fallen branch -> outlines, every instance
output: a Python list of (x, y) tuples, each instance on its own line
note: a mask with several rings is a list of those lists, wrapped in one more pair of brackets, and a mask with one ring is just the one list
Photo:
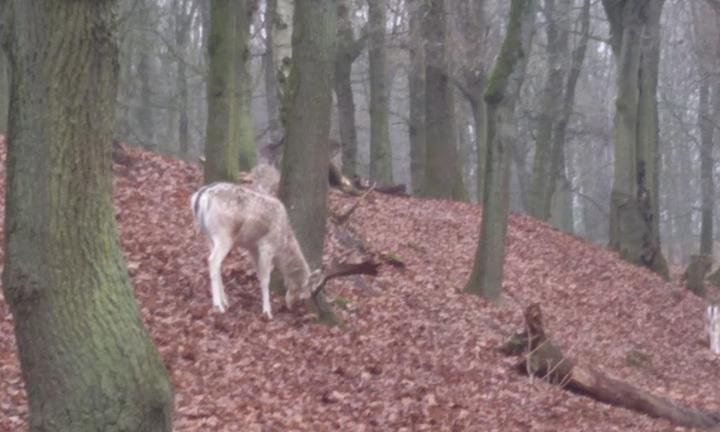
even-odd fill
[(333, 215), (333, 219), (337, 225), (341, 225), (348, 221), (352, 214), (358, 207), (361, 202), (375, 189), (371, 187), (371, 188), (364, 192), (353, 204), (350, 208), (342, 213), (337, 215)]
[(653, 395), (637, 388), (628, 383), (589, 368), (579, 366), (565, 356), (561, 350), (546, 336), (542, 321), (542, 314), (539, 304), (533, 304), (526, 309), (524, 313), (526, 328), (525, 332), (514, 335), (500, 350), (506, 354), (511, 355), (525, 354), (525, 358), (517, 367), (521, 372), (544, 378), (553, 383), (558, 384), (572, 391), (612, 405), (627, 408), (653, 417), (666, 419), (680, 426), (707, 429), (720, 428), (720, 413), (681, 407), (667, 399)]
[(331, 264), (330, 268), (323, 273), (323, 276), (319, 283), (313, 288), (313, 296), (315, 296), (321, 292), (327, 282), (332, 279), (345, 276), (362, 274), (374, 276), (378, 275), (378, 269), (381, 264), (368, 260), (357, 263), (335, 263)]

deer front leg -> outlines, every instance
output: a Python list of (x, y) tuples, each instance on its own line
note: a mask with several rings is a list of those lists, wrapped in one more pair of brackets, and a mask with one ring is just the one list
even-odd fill
[(228, 301), (224, 289), (221, 273), (221, 265), (224, 259), (227, 255), (232, 247), (232, 241), (229, 237), (217, 236), (212, 240), (212, 251), (208, 259), (211, 284), (211, 290), (213, 307), (223, 313), (228, 306)]
[(262, 306), (262, 313), (266, 315), (268, 319), (272, 319), (272, 316), (269, 289), (270, 277), (272, 269), (273, 250), (266, 245), (260, 244), (258, 248), (255, 258), (257, 276), (259, 280), (261, 288)]

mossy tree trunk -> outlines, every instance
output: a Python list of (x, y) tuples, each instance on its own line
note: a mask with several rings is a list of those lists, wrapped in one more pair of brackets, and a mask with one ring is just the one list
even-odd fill
[(483, 210), (480, 232), (480, 238), (471, 274), (464, 291), (482, 296), (491, 301), (497, 302), (501, 300), (509, 199), (508, 196), (511, 153), (516, 137), (515, 105), (523, 82), (533, 34), (535, 7), (535, 0), (512, 0), (506, 33), (500, 53), (486, 85), (484, 100), (487, 105), (487, 148)]
[[(287, 134), (284, 152), (280, 190), (280, 196), (288, 211), (291, 223), (306, 258), (312, 269), (321, 268), (326, 223), (328, 182), (330, 113), (332, 102), (332, 85), (335, 60), (335, 49), (337, 14), (337, 3), (333, 0), (296, 0), (293, 27), (291, 72), (284, 93), (283, 100)], [(328, 323), (338, 323), (339, 319), (325, 303), (321, 294), (316, 305), (321, 320)]]
[(337, 101), (339, 129), (342, 149), (342, 169), (345, 176), (352, 178), (357, 174), (357, 134), (355, 118), (355, 105), (351, 79), (352, 65), (364, 48), (367, 37), (367, 32), (356, 39), (353, 34), (352, 23), (350, 16), (351, 1), (347, 0), (339, 0), (338, 5), (337, 40), (337, 49), (335, 63), (335, 72), (334, 87)]
[(412, 191), (415, 195), (424, 195), (426, 144), (425, 113), (425, 60), (422, 29), (423, 0), (409, 0), (407, 5), (409, 16), (409, 47), (410, 65), (408, 69), (409, 117), (408, 129), (410, 145), (410, 163)]
[(167, 373), (143, 325), (135, 301), (117, 238), (111, 191), (111, 145), (118, 80), (118, 50), (115, 32), (114, 1), (50, 2), (35, 0), (16, 0), (9, 2), (10, 30), (9, 53), (13, 64), (6, 189), (4, 295), (13, 315), (17, 345), (29, 404), (29, 430), (34, 431), (172, 431), (173, 397)]
[(386, 65), (385, 31), (386, 23), (386, 0), (368, 0), (369, 52), (370, 110), (370, 178), (382, 184), (392, 185), (392, 157), (389, 133), (389, 93), (387, 83), (388, 79)]
[(611, 32), (611, 46), (617, 62), (617, 92), (613, 139), (615, 154), (615, 171), (611, 197), (610, 232), (610, 247), (618, 252), (623, 259), (647, 267), (663, 276), (667, 276), (667, 265), (661, 251), (659, 235), (659, 156), (658, 142), (659, 130), (657, 108), (657, 87), (660, 44), (659, 23), (664, 0), (602, 0), (610, 24)]
[(450, 198), (458, 200), (467, 200), (468, 196), (462, 178), (457, 152), (456, 123), (454, 117), (454, 95), (448, 77), (449, 71), (447, 41), (447, 13), (445, 0), (427, 0), (423, 23), (425, 42), (425, 124), (426, 144), (425, 167), (426, 172), (424, 190), (426, 196), (440, 198)]

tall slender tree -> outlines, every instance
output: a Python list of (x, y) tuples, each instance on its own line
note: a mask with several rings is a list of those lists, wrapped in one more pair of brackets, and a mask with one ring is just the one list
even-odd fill
[(235, 118), (231, 119), (232, 139), (238, 142), (239, 170), (249, 171), (256, 163), (256, 150), (254, 124), (252, 112), (252, 76), (249, 69), (251, 57), (250, 48), (250, 29), (254, 13), (257, 8), (257, 0), (235, 0), (235, 13), (236, 33), (234, 43), (234, 75), (235, 83), (234, 87), (235, 109), (234, 114)]
[(335, 63), (335, 74), (334, 85), (337, 102), (339, 128), (342, 150), (342, 165), (343, 173), (349, 177), (354, 177), (357, 172), (357, 132), (355, 118), (355, 105), (351, 79), (352, 66), (364, 48), (368, 35), (367, 31), (363, 31), (359, 37), (355, 39), (350, 13), (351, 2), (347, 0), (340, 0), (338, 4), (337, 41), (337, 49)]
[(387, 184), (392, 184), (392, 158), (389, 131), (389, 95), (387, 81), (385, 36), (386, 28), (386, 0), (368, 0), (368, 20), (370, 40), (369, 47), (370, 105), (370, 177), (374, 180)]
[(407, 5), (409, 16), (409, 53), (408, 82), (409, 104), (409, 121), (408, 130), (410, 145), (410, 165), (412, 188), (413, 193), (417, 195), (424, 195), (426, 146), (425, 117), (425, 59), (422, 26), (424, 7), (424, 0), (408, 0)]
[(639, 265), (645, 266), (667, 277), (667, 266), (660, 247), (659, 224), (659, 129), (657, 109), (657, 88), (660, 46), (660, 17), (665, 0), (602, 0), (610, 25), (611, 34), (610, 43), (617, 65), (617, 95), (613, 137), (615, 156), (615, 166), (611, 200), (610, 225), (610, 247), (618, 252), (622, 258)]
[(172, 431), (173, 399), (167, 373), (140, 319), (117, 238), (111, 191), (111, 145), (118, 80), (118, 49), (115, 31), (114, 1), (49, 2), (38, 0), (13, 0), (8, 3), (11, 30), (8, 43), (12, 67), (12, 84), (6, 185), (4, 296), (12, 312), (19, 356), (29, 403), (29, 430), (34, 431)]
[(517, 139), (517, 121), (515, 115), (515, 106), (523, 83), (534, 30), (535, 0), (512, 0), (510, 9), (506, 34), (498, 57), (486, 85), (484, 99), (487, 106), (487, 149), (482, 221), (480, 229), (480, 238), (471, 274), (464, 291), (483, 296), (489, 300), (497, 302), (501, 300), (509, 199), (508, 194), (511, 153), (514, 143)]

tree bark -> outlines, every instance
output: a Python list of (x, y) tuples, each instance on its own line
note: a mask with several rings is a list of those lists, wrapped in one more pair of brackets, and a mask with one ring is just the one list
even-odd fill
[(172, 431), (173, 396), (165, 368), (141, 321), (117, 239), (111, 191), (111, 146), (118, 79), (118, 50), (115, 30), (114, 1), (54, 2), (35, 0), (15, 0), (9, 3), (12, 26), (9, 47), (13, 68), (7, 168), (5, 239), (4, 295), (13, 315), (18, 352), (30, 408), (29, 423), (30, 431)]
[(454, 115), (454, 96), (449, 86), (448, 67), (446, 8), (445, 0), (429, 0), (423, 24), (426, 43), (425, 48), (426, 71), (425, 76), (425, 98), (426, 152), (425, 163), (426, 175), (424, 188), (426, 196), (440, 198), (451, 198), (457, 200), (467, 200), (468, 196), (462, 180), (457, 153), (457, 142)]
[(501, 300), (509, 199), (508, 194), (511, 152), (516, 138), (515, 106), (523, 82), (533, 34), (535, 7), (534, 0), (512, 0), (507, 30), (500, 53), (486, 86), (484, 100), (488, 107), (487, 118), (487, 140), (488, 146), (480, 237), (471, 274), (464, 291), (482, 296), (491, 301), (497, 302)]
[(546, 26), (547, 42), (546, 52), (547, 64), (547, 76), (539, 107), (536, 146), (534, 157), (529, 208), (529, 214), (538, 219), (548, 221), (551, 215), (551, 201), (555, 186), (556, 173), (552, 171), (553, 165), (553, 134), (556, 123), (561, 113), (566, 66), (564, 63), (569, 51), (569, 15), (571, 3), (569, 0), (561, 0), (557, 8), (554, 0), (545, 0), (545, 15), (548, 22)]
[[(328, 142), (330, 127), (331, 93), (334, 67), (337, 12), (337, 3), (332, 0), (297, 0), (293, 24), (292, 67), (285, 92), (284, 109), (287, 114), (287, 139), (283, 156), (280, 196), (287, 208), (292, 226), (306, 258), (312, 269), (321, 268), (326, 223), (329, 156)], [(339, 319), (320, 294), (311, 305), (318, 311), (321, 321), (332, 324), (339, 323)]]
[(617, 61), (617, 88), (616, 111), (614, 123), (615, 172), (611, 197), (610, 232), (610, 248), (619, 252), (622, 258), (639, 265), (643, 265), (666, 277), (667, 266), (660, 247), (659, 232), (659, 173), (658, 126), (656, 94), (659, 64), (659, 22), (664, 0), (620, 1), (602, 0), (611, 26), (611, 46)]
[(239, 152), (239, 170), (249, 170), (256, 165), (256, 152), (254, 122), (252, 112), (252, 76), (249, 69), (250, 65), (250, 28), (252, 21), (252, 17), (257, 7), (257, 0), (236, 0), (234, 8), (236, 23), (235, 35), (234, 60), (235, 64), (234, 68), (235, 112), (231, 122), (233, 140), (236, 140)]
[(267, 0), (264, 19), (264, 25), (266, 34), (265, 45), (265, 51), (262, 57), (264, 73), (269, 135), (269, 144), (278, 144), (282, 139), (283, 135), (282, 126), (280, 120), (280, 109), (279, 92), (276, 73), (277, 67), (275, 63), (274, 46), (274, 37), (275, 27), (273, 23), (275, 19), (277, 7), (277, 0)]
[(208, 114), (207, 118), (204, 175), (204, 180), (206, 184), (218, 181), (234, 181), (237, 177), (239, 170), (239, 154), (238, 141), (234, 139), (236, 116), (235, 79), (235, 50), (236, 27), (235, 0), (212, 0), (210, 12), (210, 31), (208, 43), (209, 72), (207, 96), (208, 104)]
[(368, 0), (368, 20), (370, 40), (369, 45), (370, 114), (370, 178), (382, 184), (392, 185), (392, 157), (389, 133), (389, 94), (387, 86), (386, 54), (385, 43), (386, 9), (385, 0)]
[(334, 84), (337, 101), (339, 128), (342, 150), (342, 169), (345, 176), (352, 178), (357, 174), (357, 135), (355, 117), (355, 105), (351, 79), (352, 65), (361, 53), (366, 41), (366, 34), (357, 39), (354, 38), (350, 16), (350, 1), (343, 0), (338, 3), (337, 44), (337, 50), (335, 62), (335, 75)]
[(477, 162), (476, 171), (476, 178), (477, 198), (478, 202), (482, 202), (487, 148), (486, 137), (487, 120), (485, 103), (483, 97), (486, 78), (485, 52), (486, 36), (488, 30), (485, 9), (485, 1), (469, 0), (455, 2), (456, 14), (460, 24), (464, 50), (464, 62), (462, 66), (463, 94), (468, 101), (472, 109), (475, 133), (475, 146)]
[(426, 146), (425, 113), (425, 58), (421, 25), (422, 21), (423, 7), (421, 0), (409, 0), (408, 5), (409, 12), (410, 40), (410, 65), (408, 71), (409, 117), (409, 124), (408, 129), (410, 145), (410, 164), (412, 187), (412, 192), (416, 195), (424, 195)]
[(574, 223), (571, 184), (566, 174), (566, 159), (565, 154), (566, 132), (575, 102), (576, 89), (586, 54), (590, 33), (590, 0), (584, 0), (579, 19), (580, 25), (580, 39), (572, 52), (568, 76), (565, 85), (562, 109), (553, 131), (553, 151), (551, 171), (555, 176), (555, 190), (551, 204), (551, 222), (554, 227), (571, 234), (574, 230)]
[[(189, 96), (185, 58), (178, 58), (176, 62), (177, 84), (178, 135), (179, 154), (181, 158), (187, 159), (189, 155), (190, 138), (189, 133), (189, 120), (188, 116), (189, 104)], [(175, 0), (174, 5), (176, 10), (174, 34), (175, 38), (176, 50), (180, 56), (184, 56), (187, 51), (187, 42), (192, 20), (193, 10), (189, 10), (188, 0)]]

